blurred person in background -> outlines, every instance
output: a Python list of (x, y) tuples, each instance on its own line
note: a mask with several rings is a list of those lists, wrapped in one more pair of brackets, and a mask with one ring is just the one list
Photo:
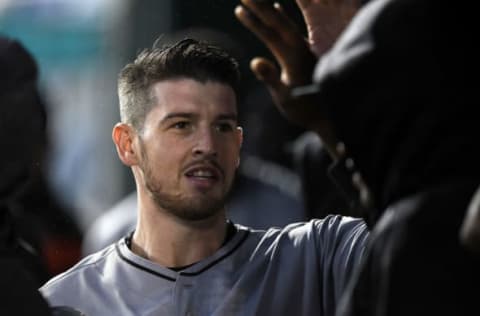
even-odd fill
[(5, 222), (5, 229), (16, 236), (32, 250), (36, 252), (36, 260), (30, 261), (40, 263), (41, 269), (35, 274), (39, 285), (48, 278), (69, 268), (80, 258), (81, 234), (75, 222), (56, 200), (50, 191), (45, 179), (44, 159), (48, 148), (46, 110), (37, 88), (37, 66), (31, 55), (17, 41), (2, 36), (0, 44), (2, 83), (1, 81), (0, 128), (4, 136), (0, 142), (3, 148), (8, 149), (8, 153), (0, 157), (0, 201), (4, 215), (10, 219)]
[(49, 278), (69, 268), (79, 257), (80, 235), (76, 226), (56, 204), (45, 185), (41, 168), (47, 141), (46, 136), (46, 112), (37, 88), (37, 66), (32, 56), (19, 42), (6, 36), (0, 35), (0, 131), (3, 136), (0, 144), (4, 150), (0, 158), (0, 270), (2, 274), (0, 278), (0, 315), (72, 315), (66, 307), (61, 311), (53, 311), (37, 290), (39, 286)]

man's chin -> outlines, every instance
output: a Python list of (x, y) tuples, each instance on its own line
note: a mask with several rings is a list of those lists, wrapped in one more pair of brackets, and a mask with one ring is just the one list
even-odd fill
[(178, 210), (171, 213), (183, 221), (195, 222), (198, 222), (207, 221), (214, 218), (221, 212), (223, 208), (219, 208), (217, 209), (210, 209), (206, 210), (200, 209)]
[(184, 221), (204, 221), (216, 217), (220, 213), (224, 211), (225, 205), (225, 200), (202, 196), (192, 196), (194, 197), (185, 198), (180, 201), (175, 201), (175, 202), (163, 200), (157, 200), (157, 204), (172, 215)]

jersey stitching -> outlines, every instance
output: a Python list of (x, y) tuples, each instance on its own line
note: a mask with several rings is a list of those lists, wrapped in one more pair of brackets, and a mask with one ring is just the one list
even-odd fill
[(239, 248), (247, 238), (249, 234), (249, 230), (248, 232), (247, 230), (245, 234), (235, 247), (233, 247), (230, 251), (225, 254), (198, 271), (194, 272), (181, 272), (179, 273), (183, 276), (195, 276), (200, 274), (207, 270), (216, 264), (224, 259), (229, 256)]
[(158, 272), (145, 267), (132, 261), (124, 256), (121, 252), (119, 248), (118, 244), (115, 246), (116, 250), (116, 251), (120, 258), (126, 262), (127, 263), (139, 269), (157, 276), (173, 282), (177, 280), (176, 279), (162, 274)]
[[(249, 231), (245, 231), (245, 234), (235, 247), (234, 247), (228, 252), (222, 256), (212, 262), (200, 270), (195, 272), (180, 272), (181, 275), (185, 276), (189, 276), (189, 277), (198, 275), (202, 273), (229, 256), (237, 250), (243, 243), (247, 238), (249, 234)], [(170, 281), (175, 282), (177, 278), (170, 277), (136, 263), (129, 259), (124, 256), (121, 252), (118, 243), (115, 247), (117, 253), (122, 260), (131, 265), (139, 269)]]

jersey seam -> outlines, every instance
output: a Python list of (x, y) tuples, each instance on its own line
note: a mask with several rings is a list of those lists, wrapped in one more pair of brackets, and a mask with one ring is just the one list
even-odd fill
[(154, 275), (160, 277), (169, 281), (174, 282), (176, 281), (176, 278), (175, 278), (165, 275), (153, 270), (143, 266), (125, 257), (121, 252), (117, 243), (115, 246), (117, 254), (122, 260), (136, 268), (137, 268), (143, 271)]
[[(217, 259), (213, 261), (198, 271), (194, 272), (179, 272), (182, 276), (186, 276), (191, 277), (201, 274), (232, 254), (242, 245), (247, 238), (250, 232), (245, 230), (245, 234), (239, 242), (229, 251)], [(117, 253), (120, 259), (133, 266), (134, 267), (146, 272), (162, 278), (172, 282), (176, 282), (176, 278), (168, 276), (156, 271), (141, 265), (129, 259), (124, 255), (122, 253), (120, 249), (118, 244), (116, 244), (115, 247)]]
[(250, 232), (246, 230), (245, 234), (236, 246), (235, 246), (229, 251), (222, 256), (208, 264), (208, 265), (199, 270), (195, 272), (181, 272), (179, 273), (183, 276), (188, 276), (190, 277), (198, 275), (204, 272), (209, 269), (215, 265), (235, 252), (244, 242), (247, 238)]

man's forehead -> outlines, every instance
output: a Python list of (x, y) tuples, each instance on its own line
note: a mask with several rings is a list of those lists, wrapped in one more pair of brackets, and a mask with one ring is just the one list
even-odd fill
[(176, 77), (167, 79), (155, 82), (152, 86), (153, 92), (160, 90), (170, 90), (176, 92), (191, 91), (196, 87), (200, 89), (211, 89), (215, 88), (219, 89), (230, 90), (233, 95), (235, 95), (235, 91), (229, 84), (222, 82), (211, 80), (201, 81), (194, 78), (184, 77)]
[(193, 118), (207, 117), (210, 119), (222, 119), (237, 120), (237, 102), (235, 93), (229, 85), (210, 81), (204, 83), (190, 79), (176, 79), (174, 80), (167, 80), (155, 83), (152, 89), (152, 93), (154, 105), (147, 116), (155, 116), (155, 120), (162, 120), (162, 121), (176, 117)]
[(155, 83), (152, 88), (152, 95), (157, 105), (164, 105), (168, 107), (173, 107), (177, 108), (182, 107), (194, 109), (198, 107), (213, 105), (236, 112), (237, 102), (234, 90), (227, 84), (210, 81), (205, 82), (201, 82), (191, 79), (177, 79), (173, 80), (167, 80)]

